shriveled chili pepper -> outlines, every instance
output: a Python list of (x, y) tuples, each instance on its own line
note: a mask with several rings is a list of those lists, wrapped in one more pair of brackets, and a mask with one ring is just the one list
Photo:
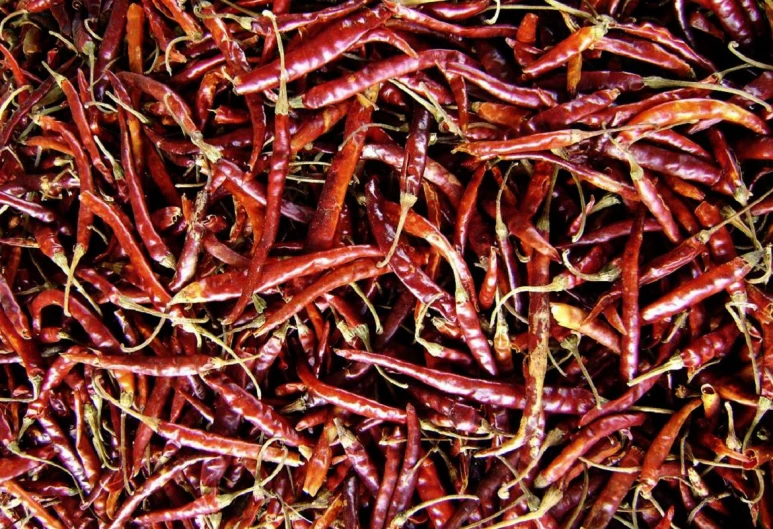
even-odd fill
[(559, 43), (546, 53), (523, 69), (523, 74), (528, 78), (538, 77), (564, 64), (572, 57), (592, 47), (602, 39), (607, 32), (607, 28), (601, 25), (595, 25), (581, 28)]
[(164, 288), (159, 282), (140, 249), (134, 238), (114, 208), (91, 193), (87, 192), (81, 195), (83, 206), (102, 218), (114, 231), (115, 235), (120, 241), (132, 260), (134, 265), (141, 271), (144, 286), (152, 296), (156, 302), (165, 305), (171, 298)]
[(621, 349), (620, 368), (621, 376), (625, 379), (630, 380), (635, 377), (638, 366), (640, 334), (639, 288), (639, 260), (643, 236), (644, 220), (644, 211), (640, 209), (637, 213), (635, 218), (631, 236), (626, 243), (622, 265), (622, 317), (626, 332), (621, 339)]
[[(283, 69), (286, 73), (286, 82), (292, 82), (307, 73), (316, 70), (335, 59), (357, 43), (367, 32), (383, 23), (390, 16), (389, 9), (379, 8), (375, 10), (366, 9), (333, 23), (304, 43), (304, 47), (288, 52)], [(279, 85), (280, 69), (280, 60), (267, 64), (235, 79), (236, 92), (240, 95), (272, 89)]]
[(651, 323), (657, 320), (674, 315), (688, 307), (708, 297), (721, 291), (728, 286), (742, 279), (749, 273), (760, 258), (759, 254), (753, 253), (738, 257), (714, 268), (694, 279), (686, 282), (659, 299), (642, 309), (641, 317), (644, 323)]
[[(339, 350), (335, 352), (344, 358), (378, 365), (419, 380), (430, 386), (450, 394), (462, 396), (481, 403), (495, 405), (507, 408), (520, 409), (524, 406), (525, 399), (522, 387), (468, 378), (423, 367), (390, 357), (351, 350)], [(590, 394), (584, 390), (552, 387), (546, 387), (544, 397), (545, 411), (549, 413), (581, 413), (591, 408)]]
[(573, 440), (547, 467), (542, 470), (535, 480), (535, 487), (543, 488), (555, 482), (575, 461), (589, 450), (595, 442), (612, 433), (624, 428), (629, 428), (641, 425), (646, 418), (643, 414), (632, 413), (618, 415), (602, 418), (582, 429)]
[(672, 416), (660, 431), (648, 449), (644, 457), (640, 479), (642, 493), (647, 494), (654, 488), (657, 482), (657, 477), (660, 466), (665, 460), (682, 426), (692, 412), (701, 405), (700, 400), (694, 400), (688, 403)]

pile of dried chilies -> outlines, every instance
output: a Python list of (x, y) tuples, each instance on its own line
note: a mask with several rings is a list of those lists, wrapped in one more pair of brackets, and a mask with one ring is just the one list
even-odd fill
[(6, 0), (0, 4), (0, 505), (0, 526), (80, 529), (132, 527), (346, 529), (459, 528), (773, 527), (773, 294), (767, 286), (772, 270), (773, 154), (773, 3), (769, 0), (587, 0), (567, 4), (554, 0), (346, 0), (342, 2), (271, 0)]

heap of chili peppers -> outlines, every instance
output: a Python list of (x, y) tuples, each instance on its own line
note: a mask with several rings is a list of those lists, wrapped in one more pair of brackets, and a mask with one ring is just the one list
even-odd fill
[(8, 0), (0, 9), (0, 526), (52, 528), (434, 528), (773, 527), (773, 356), (772, 227), (773, 5), (769, 0), (588, 0), (567, 4), (554, 0), (346, 0), (342, 2), (271, 0)]

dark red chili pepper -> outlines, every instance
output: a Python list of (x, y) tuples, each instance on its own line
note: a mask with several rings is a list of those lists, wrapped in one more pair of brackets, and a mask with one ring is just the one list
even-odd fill
[(599, 25), (585, 27), (578, 30), (573, 33), (535, 61), (530, 64), (523, 69), (523, 74), (528, 78), (538, 77), (550, 71), (563, 65), (572, 57), (598, 44), (607, 32), (607, 28)]
[[(518, 386), (469, 378), (423, 367), (390, 357), (351, 350), (339, 350), (335, 352), (346, 359), (378, 365), (395, 371), (401, 374), (420, 380), (424, 383), (449, 394), (461, 396), (477, 402), (515, 409), (522, 409), (525, 403), (525, 398), (522, 386)], [(546, 387), (543, 399), (544, 408), (547, 413), (583, 413), (592, 407), (591, 395), (584, 390), (553, 387)]]
[(641, 330), (639, 304), (639, 262), (644, 230), (644, 211), (640, 208), (635, 217), (631, 235), (625, 245), (622, 267), (622, 318), (626, 333), (622, 338), (621, 343), (620, 371), (623, 379), (630, 380), (636, 376), (639, 360), (639, 346)]
[(632, 413), (611, 416), (600, 419), (584, 428), (577, 434), (572, 442), (545, 468), (540, 472), (535, 481), (535, 487), (542, 488), (548, 486), (557, 480), (575, 461), (589, 450), (595, 442), (619, 430), (641, 425), (646, 417), (642, 414)]
[[(437, 63), (447, 64), (452, 61), (462, 63), (472, 61), (460, 52), (441, 50), (429, 50), (419, 53), (419, 57), (403, 56), (387, 59), (367, 66), (355, 75), (347, 76), (315, 86), (291, 102), (292, 106), (299, 106), (303, 108), (322, 108), (345, 100), (373, 85), (414, 72), (433, 67)], [(350, 82), (353, 78), (357, 82)]]
[[(381, 7), (375, 10), (367, 9), (331, 24), (309, 40), (301, 47), (289, 52), (285, 59), (286, 82), (291, 82), (308, 73), (317, 69), (334, 60), (358, 43), (366, 33), (382, 24), (390, 15), (390, 11)], [(235, 78), (235, 91), (240, 95), (273, 89), (279, 85), (280, 69), (280, 60), (276, 61)]]

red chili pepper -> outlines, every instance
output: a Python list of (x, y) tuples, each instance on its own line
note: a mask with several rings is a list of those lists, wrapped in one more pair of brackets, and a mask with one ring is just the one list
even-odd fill
[(644, 218), (644, 213), (641, 208), (636, 214), (631, 236), (628, 240), (625, 247), (622, 265), (622, 314), (623, 324), (626, 331), (621, 340), (620, 372), (623, 379), (630, 380), (635, 377), (638, 368), (640, 337), (641, 333), (639, 303), (639, 260), (643, 238)]
[(654, 488), (657, 483), (657, 476), (661, 465), (665, 460), (682, 426), (689, 416), (691, 412), (701, 405), (701, 400), (693, 400), (687, 404), (671, 417), (657, 435), (647, 451), (642, 464), (642, 469), (640, 479), (642, 493), (646, 495)]
[[(334, 60), (358, 43), (367, 32), (381, 25), (390, 15), (390, 11), (381, 7), (374, 10), (366, 9), (333, 23), (304, 43), (304, 46), (288, 53), (285, 59), (285, 67), (287, 82), (291, 82), (306, 74), (315, 70)], [(279, 59), (269, 64), (256, 69), (235, 79), (235, 92), (241, 95), (273, 89), (279, 85), (280, 68)]]
[[(652, 107), (637, 115), (627, 122), (627, 126), (646, 124), (654, 128), (665, 127), (676, 124), (700, 120), (720, 119), (741, 125), (763, 135), (769, 134), (769, 128), (762, 120), (755, 115), (735, 105), (718, 100), (702, 99), (683, 99), (678, 101), (671, 101)], [(625, 144), (629, 142), (636, 133), (630, 131), (623, 131), (618, 136), (618, 140)]]
[(523, 69), (523, 73), (525, 77), (530, 78), (538, 77), (550, 71), (563, 65), (572, 57), (594, 46), (603, 38), (608, 29), (600, 25), (584, 27), (576, 31), (555, 46), (549, 51)]
[(546, 90), (523, 87), (506, 83), (467, 64), (451, 62), (442, 67), (443, 72), (460, 75), (466, 80), (501, 100), (507, 103), (526, 108), (538, 108), (551, 107), (556, 104), (554, 96)]
[(737, 2), (733, 0), (706, 0), (706, 7), (714, 13), (725, 32), (729, 34), (732, 39), (737, 41), (746, 46), (752, 45), (754, 37), (754, 31), (742, 6)]
[(380, 486), (379, 471), (368, 454), (361, 442), (346, 428), (338, 421), (336, 425), (339, 440), (352, 466), (365, 488), (374, 498), (378, 496)]
[(715, 267), (703, 274), (681, 285), (656, 301), (643, 308), (641, 314), (643, 323), (650, 323), (674, 315), (688, 307), (693, 305), (721, 291), (728, 286), (742, 279), (749, 273), (760, 258), (759, 254), (751, 253), (734, 259), (724, 264)]
[[(423, 367), (390, 357), (351, 350), (339, 350), (335, 352), (346, 359), (378, 365), (421, 381), (426, 384), (449, 394), (461, 396), (477, 402), (513, 409), (522, 409), (525, 403), (525, 398), (522, 386), (473, 379)], [(591, 395), (586, 390), (554, 387), (546, 387), (543, 399), (544, 408), (547, 413), (583, 413), (592, 407)]]
[(171, 297), (160, 283), (146, 260), (134, 238), (122, 220), (120, 215), (113, 206), (105, 202), (89, 192), (85, 192), (81, 196), (82, 205), (104, 220), (113, 230), (115, 235), (120, 241), (122, 246), (129, 256), (133, 264), (140, 271), (144, 287), (153, 298), (154, 302), (164, 306), (170, 301)]
[[(447, 64), (453, 61), (461, 63), (472, 62), (469, 58), (459, 52), (442, 50), (429, 50), (419, 53), (418, 57), (403, 56), (387, 59), (380, 62), (371, 64), (355, 74), (347, 76), (315, 86), (291, 102), (291, 106), (299, 106), (303, 108), (322, 108), (345, 100), (373, 85), (414, 72), (434, 67), (436, 63)], [(357, 82), (350, 82), (353, 78)]]
[(558, 480), (565, 471), (569, 469), (574, 462), (591, 448), (599, 440), (615, 432), (625, 428), (629, 428), (643, 424), (646, 417), (642, 414), (633, 413), (610, 416), (600, 419), (581, 430), (575, 437), (549, 465), (540, 472), (535, 481), (535, 487), (544, 488)]
[(681, 77), (693, 77), (693, 72), (689, 64), (673, 54), (665, 50), (658, 44), (645, 40), (628, 37), (619, 37), (613, 38), (606, 36), (594, 43), (594, 49), (656, 65)]
[(327, 385), (315, 378), (307, 367), (300, 365), (298, 371), (299, 378), (306, 386), (308, 390), (323, 399), (335, 405), (354, 413), (391, 422), (405, 423), (406, 419), (405, 412), (337, 388)]

